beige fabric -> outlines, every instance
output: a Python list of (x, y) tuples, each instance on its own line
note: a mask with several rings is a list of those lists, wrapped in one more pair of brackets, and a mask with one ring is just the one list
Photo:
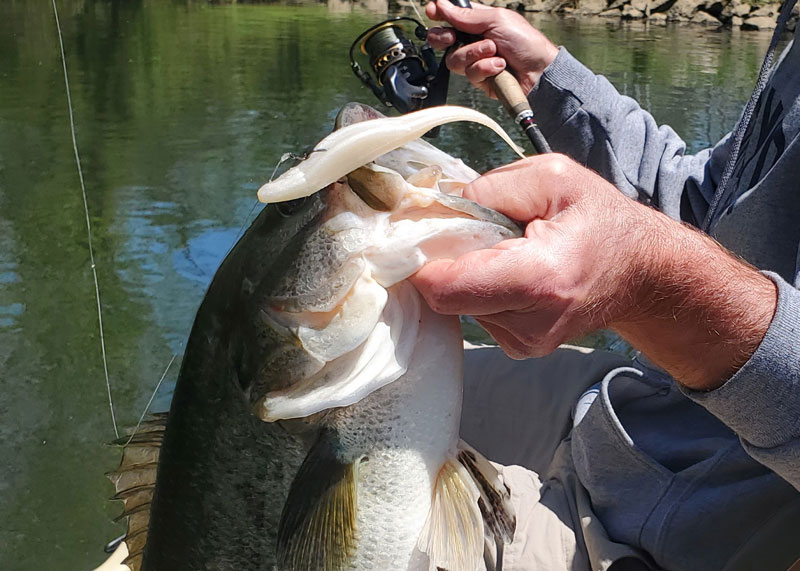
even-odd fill
[[(510, 360), (498, 347), (466, 345), (464, 401), (461, 436), (489, 459), (497, 463), (511, 492), (517, 520), (514, 542), (502, 551), (502, 571), (607, 571), (615, 560), (614, 571), (650, 569), (635, 549), (611, 541), (592, 510), (588, 494), (576, 477), (572, 461), (569, 434), (572, 424), (572, 409), (582, 392), (603, 378), (608, 371), (629, 364), (629, 359), (609, 353), (565, 346), (545, 358), (520, 361)], [(493, 571), (499, 562), (496, 546), (488, 546), (485, 570)]]
[(584, 549), (580, 549), (580, 540), (574, 532), (575, 522), (564, 490), (558, 482), (552, 481), (543, 486), (537, 474), (520, 466), (501, 467), (505, 482), (512, 491), (512, 502), (516, 510), (517, 523), (514, 542), (504, 548), (503, 571), (526, 571), (535, 569), (545, 571), (588, 571), (590, 567)]

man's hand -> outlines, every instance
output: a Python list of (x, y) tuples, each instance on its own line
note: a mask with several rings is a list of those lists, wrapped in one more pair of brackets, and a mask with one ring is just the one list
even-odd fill
[[(454, 50), (447, 58), (447, 65), (453, 72), (467, 76), (471, 83), (491, 96), (496, 97), (486, 82), (487, 78), (494, 76), (507, 67), (517, 78), (524, 92), (528, 93), (536, 83), (544, 70), (556, 57), (558, 50), (545, 36), (535, 29), (519, 14), (510, 10), (490, 7), (475, 3), (471, 9), (457, 7), (447, 0), (430, 1), (426, 6), (426, 14), (433, 20), (447, 21), (457, 29), (469, 34), (482, 35), (484, 39)], [(430, 28), (428, 40), (435, 49), (445, 49), (455, 43), (455, 34), (451, 28)]]
[(505, 241), (490, 249), (471, 252), (455, 260), (440, 260), (424, 266), (412, 280), (434, 310), (446, 314), (474, 315), (511, 357), (541, 356), (574, 337), (602, 327), (614, 328), (682, 383), (696, 389), (712, 389), (736, 371), (756, 349), (768, 327), (776, 305), (776, 288), (770, 280), (734, 257), (708, 237), (624, 196), (607, 181), (562, 155), (549, 154), (525, 159), (487, 173), (466, 187), (463, 195), (527, 224), (524, 237)]

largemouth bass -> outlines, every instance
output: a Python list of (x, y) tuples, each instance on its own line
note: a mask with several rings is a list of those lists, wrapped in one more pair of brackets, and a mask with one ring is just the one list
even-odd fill
[(473, 571), (483, 564), (484, 542), (510, 543), (515, 527), (509, 491), (492, 465), (459, 439), (463, 348), (458, 318), (434, 314), (407, 279), (427, 261), (488, 246), (521, 233), (515, 224), (501, 215), (460, 197), (462, 186), (479, 174), (417, 137), (439, 124), (456, 120), (480, 121), (508, 139), (497, 124), (475, 111), (447, 106), (388, 120), (367, 106), (352, 104), (340, 111), (336, 131), (319, 143), (305, 160), (259, 190), (259, 198), (268, 204), (220, 266), (196, 315), (168, 416), (151, 419), (124, 450), (122, 465), (112, 476), (128, 520), (128, 533), (110, 568), (160, 570), (424, 570)]

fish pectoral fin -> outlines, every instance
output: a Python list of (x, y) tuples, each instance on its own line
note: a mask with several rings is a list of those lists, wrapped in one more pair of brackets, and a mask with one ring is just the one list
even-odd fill
[(498, 470), (484, 457), (480, 453), (461, 439), (458, 444), (458, 460), (469, 472), (480, 493), (479, 505), (485, 526), (485, 534), (487, 538), (495, 538), (504, 544), (509, 544), (513, 541), (516, 524), (516, 516), (511, 500), (511, 493)]
[(336, 455), (337, 443), (331, 431), (323, 431), (311, 448), (293, 481), (282, 513), (278, 531), (277, 555), (280, 569), (284, 571), (306, 571), (312, 569), (322, 571), (339, 571), (344, 569), (355, 548), (356, 540), (356, 485), (359, 460), (352, 462), (343, 461)]
[(451, 571), (476, 569), (482, 559), (484, 534), (481, 512), (479, 507), (480, 493), (466, 468), (454, 458), (449, 458), (440, 469), (434, 488), (431, 508), (417, 544), (418, 549), (428, 555), (430, 562), (429, 569), (445, 569)]

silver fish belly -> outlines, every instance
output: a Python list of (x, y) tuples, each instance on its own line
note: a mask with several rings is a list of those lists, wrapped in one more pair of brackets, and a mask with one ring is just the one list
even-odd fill
[[(404, 118), (413, 128), (400, 130), (369, 107), (351, 104), (340, 113), (337, 130), (317, 146), (324, 149), (258, 191), (261, 200), (271, 201), (221, 265), (202, 304), (191, 333), (169, 416), (153, 420), (125, 450), (121, 467), (112, 476), (129, 521), (128, 533), (115, 562), (103, 569), (277, 569), (281, 571), (424, 570), (473, 571), (481, 566), (485, 541), (510, 543), (515, 525), (509, 491), (492, 465), (459, 439), (463, 351), (458, 318), (434, 314), (406, 279), (429, 260), (490, 246), (520, 233), (513, 221), (460, 197), (460, 188), (478, 175), (457, 159), (416, 138), (443, 119), (427, 111)], [(488, 118), (450, 107), (440, 114), (448, 120), (477, 120), (499, 130)]]

